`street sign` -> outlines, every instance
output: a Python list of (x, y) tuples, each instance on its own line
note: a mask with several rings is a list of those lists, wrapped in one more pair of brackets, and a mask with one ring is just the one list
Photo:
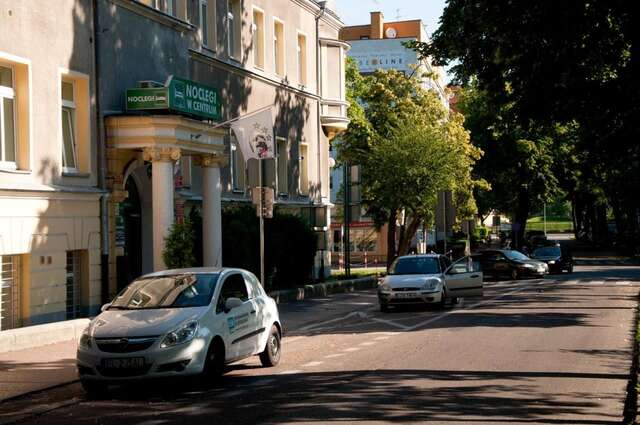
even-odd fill
[(164, 87), (142, 88), (132, 88), (126, 90), (126, 106), (128, 111), (155, 110), (170, 110), (210, 120), (220, 120), (222, 116), (220, 97), (217, 89), (192, 81), (170, 76)]
[(273, 218), (274, 194), (274, 189), (270, 187), (257, 187), (252, 190), (252, 199), (253, 203), (256, 207), (256, 213), (258, 217), (265, 218)]

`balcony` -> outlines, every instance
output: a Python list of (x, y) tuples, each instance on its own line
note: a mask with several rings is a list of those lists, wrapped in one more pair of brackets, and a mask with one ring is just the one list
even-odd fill
[(340, 100), (329, 100), (323, 99), (321, 102), (321, 123), (325, 132), (330, 139), (339, 133), (347, 129), (349, 122), (347, 115), (348, 102)]

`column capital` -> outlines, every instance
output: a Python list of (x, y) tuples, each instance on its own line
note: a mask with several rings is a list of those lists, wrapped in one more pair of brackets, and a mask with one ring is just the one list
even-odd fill
[(181, 156), (181, 152), (180, 148), (174, 147), (145, 147), (143, 150), (143, 157), (144, 161), (149, 161), (154, 162), (158, 161), (169, 162), (173, 162), (179, 160)]
[(200, 167), (220, 167), (224, 166), (228, 164), (228, 156), (221, 152), (220, 153), (206, 154), (200, 156)]

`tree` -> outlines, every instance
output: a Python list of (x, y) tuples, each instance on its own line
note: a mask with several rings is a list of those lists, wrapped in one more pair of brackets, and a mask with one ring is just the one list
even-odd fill
[(169, 233), (165, 239), (165, 248), (163, 254), (163, 259), (167, 267), (171, 269), (193, 267), (196, 261), (193, 249), (195, 238), (193, 227), (191, 221), (186, 217), (182, 222), (175, 222), (170, 228)]
[[(347, 70), (348, 84), (348, 96), (351, 102), (349, 114), (353, 119), (346, 133), (337, 144), (340, 160), (360, 165), (363, 203), (379, 228), (388, 224), (388, 245), (387, 260), (389, 264), (396, 256), (407, 253), (413, 235), (423, 221), (431, 224), (438, 191), (447, 189), (456, 191), (461, 206), (474, 210), (471, 192), (472, 184), (470, 168), (481, 152), (470, 144), (468, 136), (462, 125), (463, 119), (459, 114), (449, 114), (435, 93), (422, 88), (418, 78), (409, 78), (396, 70), (380, 71), (363, 78), (358, 72), (354, 62), (349, 61)], [(397, 228), (397, 222), (402, 215), (406, 218)], [(396, 250), (396, 235), (399, 241)]]
[(598, 234), (597, 228), (606, 227), (606, 204), (612, 207), (619, 233), (638, 244), (640, 199), (634, 195), (640, 182), (640, 126), (636, 126), (640, 118), (640, 42), (634, 24), (635, 2), (623, 0), (604, 0), (553, 2), (515, 2), (508, 0), (449, 0), (431, 43), (413, 43), (413, 47), (424, 57), (431, 57), (440, 65), (451, 64), (459, 84), (469, 84), (474, 78), (494, 111), (509, 108), (513, 119), (526, 131), (545, 128), (549, 131), (564, 127), (572, 127), (576, 163), (570, 164), (557, 155), (556, 160), (572, 167), (568, 174), (579, 179), (567, 192), (571, 198), (576, 215), (584, 218), (589, 233)]

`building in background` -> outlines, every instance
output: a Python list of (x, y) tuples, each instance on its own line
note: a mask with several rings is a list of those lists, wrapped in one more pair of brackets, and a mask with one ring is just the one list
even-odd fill
[(103, 193), (99, 188), (99, 172), (96, 115), (96, 73), (94, 68), (93, 15), (92, 1), (58, 0), (54, 4), (35, 0), (15, 1), (1, 0), (0, 8), (0, 331), (30, 325), (75, 318), (96, 312), (101, 302), (101, 268), (100, 199)]
[[(445, 108), (449, 109), (449, 97), (444, 80), (444, 69), (419, 58), (416, 52), (403, 46), (405, 42), (414, 40), (423, 42), (429, 40), (421, 19), (391, 22), (385, 22), (383, 14), (377, 11), (370, 13), (370, 23), (365, 25), (349, 26), (343, 28), (340, 33), (340, 38), (351, 46), (348, 55), (356, 61), (363, 76), (379, 70), (395, 69), (415, 78), (419, 78), (424, 88), (435, 92)], [(350, 174), (350, 201), (351, 220), (349, 238), (351, 256), (354, 263), (364, 263), (366, 256), (367, 265), (376, 264), (385, 264), (387, 251), (386, 230), (376, 231), (371, 220), (362, 206), (360, 196), (361, 192), (359, 182), (360, 173), (357, 166), (352, 166)], [(345, 231), (342, 218), (344, 186), (344, 170), (337, 166), (332, 172), (332, 201), (337, 205), (336, 214), (332, 219), (332, 249), (334, 253), (334, 265), (339, 263), (339, 252), (343, 250), (342, 243)]]

